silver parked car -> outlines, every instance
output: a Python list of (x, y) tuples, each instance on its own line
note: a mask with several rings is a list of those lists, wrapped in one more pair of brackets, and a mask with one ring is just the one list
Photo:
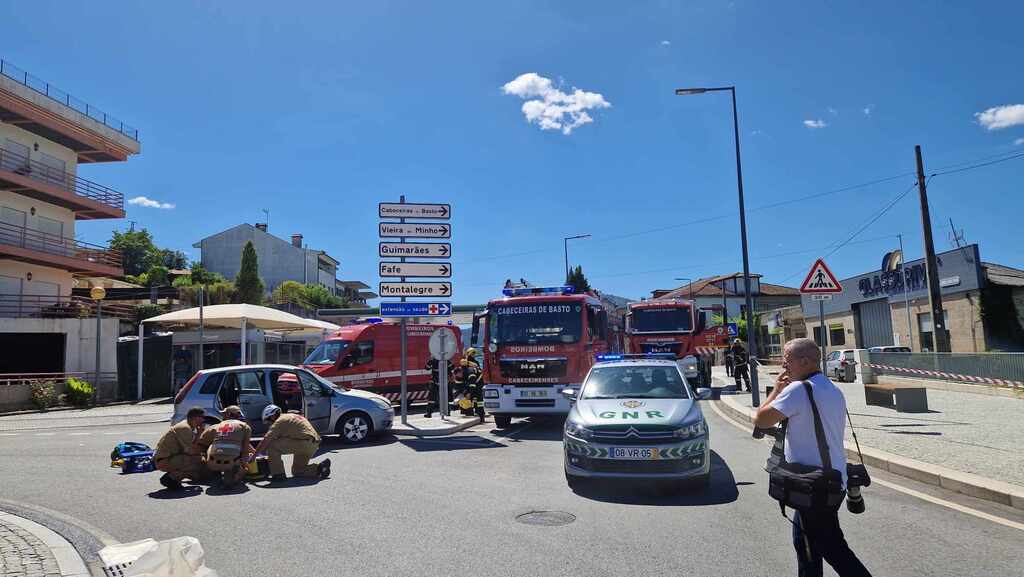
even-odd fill
[(854, 367), (856, 366), (855, 353), (853, 349), (842, 350), (832, 351), (826, 358), (826, 368), (827, 376), (836, 382), (853, 382), (856, 378)]
[(655, 355), (602, 355), (591, 369), (578, 392), (568, 389), (563, 392), (573, 404), (564, 426), (564, 462), (566, 478), (571, 487), (586, 478), (617, 478), (658, 480), (671, 492), (681, 487), (683, 480), (705, 487), (710, 481), (710, 464), (709, 430), (697, 400), (710, 398), (711, 390), (703, 387), (693, 391), (673, 358), (659, 358)]
[(263, 409), (270, 404), (276, 404), (284, 410), (303, 414), (320, 434), (338, 434), (343, 442), (350, 444), (363, 442), (372, 435), (384, 433), (391, 428), (394, 420), (394, 411), (389, 401), (380, 395), (364, 391), (343, 389), (304, 369), (286, 365), (261, 364), (228, 367), (199, 371), (184, 385), (175, 398), (173, 424), (183, 420), (190, 407), (198, 406), (205, 409), (208, 421), (217, 423), (221, 418), (219, 411), (229, 405), (239, 405), (257, 437), (267, 430), (261, 419)]

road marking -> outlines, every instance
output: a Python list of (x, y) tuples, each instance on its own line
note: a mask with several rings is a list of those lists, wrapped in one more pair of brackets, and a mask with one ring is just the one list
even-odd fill
[(996, 516), (924, 493), (881, 479), (872, 479), (873, 483), (877, 483), (890, 488), (932, 503), (947, 507), (960, 512), (986, 520), (1019, 530), (1024, 531), (1024, 524)]
[(53, 436), (57, 434), (54, 432), (43, 432), (41, 433), (35, 433), (35, 436)]
[(0, 433), (0, 436), (16, 436), (20, 435), (20, 433)]
[[(1024, 531), (1024, 524), (1000, 517), (924, 493), (915, 490), (889, 481), (875, 478), (872, 482), (929, 502), (952, 509), (959, 512), (1015, 529)], [(712, 409), (728, 423), (743, 431), (748, 431), (717, 407), (715, 403), (711, 403)]]
[(76, 433), (71, 433), (68, 435), (73, 436), (85, 436), (91, 434), (87, 432), (78, 432)]

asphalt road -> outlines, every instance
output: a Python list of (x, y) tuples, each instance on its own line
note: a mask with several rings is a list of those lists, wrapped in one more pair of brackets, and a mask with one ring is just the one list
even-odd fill
[[(331, 438), (322, 446), (335, 463), (331, 480), (273, 488), (252, 485), (244, 492), (225, 494), (203, 488), (171, 495), (159, 488), (157, 473), (124, 475), (108, 467), (109, 451), (118, 440), (137, 440), (153, 444), (167, 424), (128, 425), (0, 434), (0, 484), (5, 499), (48, 507), (89, 523), (125, 542), (148, 537), (197, 536), (207, 552), (208, 564), (223, 576), (458, 575), (600, 576), (605, 575), (795, 575), (789, 525), (766, 494), (766, 475), (762, 468), (769, 448), (705, 408), (711, 431), (714, 466), (712, 486), (707, 492), (660, 498), (649, 487), (604, 483), (578, 495), (567, 489), (562, 472), (561, 423), (520, 421), (508, 432), (493, 431), (489, 423), (453, 437), (421, 440), (385, 438), (364, 447), (345, 448)], [(1023, 531), (932, 503), (877, 483), (865, 491), (868, 512), (859, 516), (841, 513), (848, 540), (875, 575), (924, 576), (1018, 576), (1024, 574), (1020, 559)], [(1023, 522), (1013, 511), (879, 474), (875, 478), (894, 480), (915, 489)], [(533, 511), (561, 511), (575, 516), (575, 521), (559, 527), (517, 523), (516, 516)]]

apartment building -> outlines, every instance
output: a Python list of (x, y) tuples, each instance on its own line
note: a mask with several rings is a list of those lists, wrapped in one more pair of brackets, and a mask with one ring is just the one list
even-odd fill
[[(32, 75), (6, 61), (0, 59), (0, 350), (0, 379), (2, 374), (55, 373), (90, 373), (95, 370), (96, 332), (95, 301), (72, 294), (72, 289), (89, 283), (82, 279), (101, 279), (123, 276), (121, 255), (107, 247), (75, 240), (78, 221), (125, 217), (123, 193), (79, 175), (80, 166), (104, 162), (122, 162), (141, 151), (137, 131), (104, 111)], [(115, 345), (118, 334), (117, 318), (102, 322), (103, 373), (116, 373)]]

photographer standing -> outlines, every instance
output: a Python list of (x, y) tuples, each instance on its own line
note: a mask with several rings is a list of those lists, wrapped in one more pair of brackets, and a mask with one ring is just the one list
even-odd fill
[[(813, 340), (806, 338), (790, 340), (784, 347), (783, 372), (778, 378), (772, 392), (757, 412), (755, 426), (759, 428), (771, 428), (782, 420), (787, 419), (784, 449), (786, 462), (820, 468), (824, 467), (818, 445), (811, 401), (802, 382), (809, 382), (824, 432), (832, 467), (841, 473), (844, 489), (847, 481), (847, 471), (844, 443), (846, 404), (842, 391), (819, 371), (820, 354), (818, 347)], [(840, 576), (871, 576), (868, 571), (848, 546), (840, 527), (837, 507), (796, 511), (793, 517), (793, 541), (798, 557), (799, 577), (821, 576), (823, 570), (822, 559), (826, 560)]]

